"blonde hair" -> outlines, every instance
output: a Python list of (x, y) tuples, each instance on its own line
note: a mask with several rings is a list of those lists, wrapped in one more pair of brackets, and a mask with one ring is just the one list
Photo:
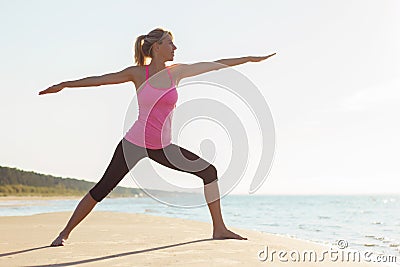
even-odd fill
[(145, 62), (147, 58), (153, 58), (152, 51), (151, 51), (154, 43), (158, 43), (161, 44), (163, 39), (168, 35), (172, 38), (173, 38), (172, 33), (163, 29), (159, 28), (156, 28), (148, 33), (147, 35), (141, 35), (136, 39), (135, 46), (135, 53), (134, 58), (137, 65), (141, 66), (145, 65)]

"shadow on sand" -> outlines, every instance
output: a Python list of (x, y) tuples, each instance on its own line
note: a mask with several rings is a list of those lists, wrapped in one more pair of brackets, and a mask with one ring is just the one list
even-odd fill
[[(175, 247), (190, 244), (207, 241), (215, 241), (215, 239), (210, 238), (206, 239), (202, 239), (185, 242), (157, 247), (141, 250), (121, 253), (110, 255), (83, 260), (67, 262), (63, 263), (43, 265), (28, 265), (24, 267), (47, 267), (54, 266), (58, 267), (65, 266), (72, 266), (82, 264), (95, 262), (104, 260), (109, 259), (117, 258), (131, 255), (143, 253)], [(3, 257), (23, 253), (46, 248), (50, 248), (53, 249), (61, 247), (41, 246), (43, 247), (38, 247), (19, 251), (11, 252), (0, 254), (0, 257)]]

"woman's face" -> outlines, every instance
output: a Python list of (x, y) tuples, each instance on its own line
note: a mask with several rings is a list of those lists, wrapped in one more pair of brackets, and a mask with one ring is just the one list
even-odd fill
[(177, 48), (174, 44), (172, 40), (170, 35), (167, 35), (162, 41), (161, 45), (157, 43), (157, 48), (156, 50), (157, 56), (161, 57), (166, 61), (172, 61), (174, 56), (174, 50), (178, 49)]

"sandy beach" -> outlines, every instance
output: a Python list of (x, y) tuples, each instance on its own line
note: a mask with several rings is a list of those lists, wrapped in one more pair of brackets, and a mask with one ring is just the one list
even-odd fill
[[(295, 262), (288, 256), (289, 252), (295, 250), (301, 253), (312, 250), (319, 254), (319, 260), (329, 248), (311, 242), (254, 231), (228, 227), (241, 235), (246, 236), (248, 240), (211, 240), (212, 224), (175, 218), (170, 218), (141, 214), (133, 214), (110, 212), (93, 212), (72, 232), (64, 247), (48, 247), (51, 242), (62, 228), (72, 212), (57, 212), (27, 216), (12, 216), (0, 217), (0, 266), (153, 266), (285, 266), (374, 266), (362, 261), (358, 263), (352, 263), (330, 260), (327, 255), (323, 262), (305, 261)], [(259, 258), (265, 257), (265, 253), (258, 253), (268, 247), (269, 258), (262, 262)], [(287, 251), (286, 256), (282, 255), (281, 260), (277, 257), (279, 251)], [(271, 263), (271, 254), (273, 250), (277, 251), (274, 255), (274, 259)]]

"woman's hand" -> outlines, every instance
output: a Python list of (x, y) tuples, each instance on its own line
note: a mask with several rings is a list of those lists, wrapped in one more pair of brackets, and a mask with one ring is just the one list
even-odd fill
[(275, 55), (277, 53), (272, 53), (274, 54), (271, 54), (267, 56), (253, 57), (254, 56), (249, 57), (249, 61), (252, 62), (259, 62)]
[(60, 84), (54, 85), (46, 89), (39, 92), (39, 95), (51, 93), (55, 93), (61, 91), (64, 87), (61, 82)]

